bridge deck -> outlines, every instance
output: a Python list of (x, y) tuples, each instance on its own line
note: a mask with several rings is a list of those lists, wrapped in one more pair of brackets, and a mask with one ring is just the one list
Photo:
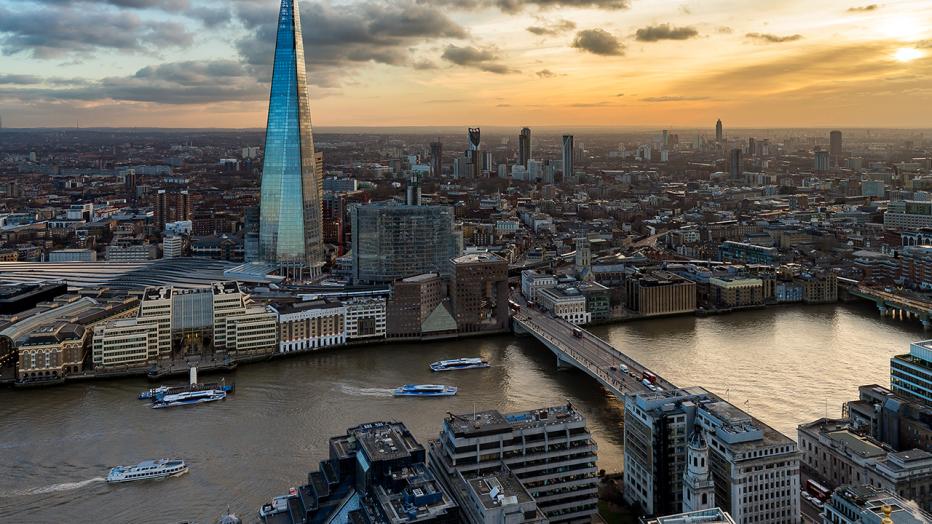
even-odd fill
[[(647, 371), (657, 376), (655, 384), (667, 391), (677, 389), (674, 385), (632, 358), (619, 351), (606, 341), (564, 320), (525, 306), (513, 316), (513, 320), (525, 331), (536, 338), (551, 350), (557, 357), (559, 361), (569, 364), (585, 372), (597, 380), (607, 389), (621, 399), (626, 395), (647, 392), (649, 388), (642, 383), (642, 372)], [(574, 337), (574, 329), (581, 329), (582, 337)], [(627, 374), (621, 368), (622, 363), (629, 369)]]

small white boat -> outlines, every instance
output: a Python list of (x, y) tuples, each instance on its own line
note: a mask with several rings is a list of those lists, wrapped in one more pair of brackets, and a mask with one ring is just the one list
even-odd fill
[(106, 479), (108, 483), (117, 483), (164, 478), (181, 475), (188, 471), (188, 467), (183, 460), (175, 459), (161, 459), (159, 460), (151, 460), (142, 462), (134, 466), (118, 466), (111, 468)]
[(190, 405), (216, 401), (225, 399), (227, 395), (225, 391), (217, 389), (209, 389), (211, 390), (189, 391), (176, 394), (169, 394), (164, 396), (152, 403), (152, 408), (163, 408)]
[(487, 368), (490, 367), (489, 363), (477, 357), (473, 357), (471, 358), (460, 358), (447, 360), (443, 360), (430, 364), (431, 370), (436, 372), (457, 370), (464, 369)]
[(423, 396), (427, 397), (440, 396), (451, 396), (457, 394), (458, 388), (454, 386), (450, 386), (434, 384), (423, 384), (419, 385), (413, 384), (407, 384), (394, 389), (394, 396)]

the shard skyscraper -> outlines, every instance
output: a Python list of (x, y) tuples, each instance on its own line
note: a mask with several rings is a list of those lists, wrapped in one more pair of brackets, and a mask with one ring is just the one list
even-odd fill
[(321, 220), (322, 167), (316, 161), (311, 124), (301, 26), (297, 0), (281, 0), (267, 123), (261, 190), (259, 240), (259, 252), (261, 260), (278, 265), (283, 274), (293, 278), (318, 274), (324, 260)]

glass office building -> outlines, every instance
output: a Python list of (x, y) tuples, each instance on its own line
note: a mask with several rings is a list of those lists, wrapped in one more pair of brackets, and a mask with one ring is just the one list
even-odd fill
[(321, 166), (317, 163), (314, 149), (307, 90), (307, 83), (299, 12), (296, 0), (282, 0), (280, 11), (269, 105), (261, 189), (259, 244), (260, 257), (263, 261), (278, 264), (284, 274), (294, 278), (319, 272), (324, 257), (321, 222)]
[(453, 208), (447, 206), (432, 205), (424, 206), (377, 203), (351, 207), (352, 252), (353, 260), (352, 274), (354, 282), (368, 284), (393, 282), (395, 280), (425, 273), (439, 273), (444, 276), (450, 276), (451, 264), (450, 260), (462, 251), (462, 238), (454, 230)]

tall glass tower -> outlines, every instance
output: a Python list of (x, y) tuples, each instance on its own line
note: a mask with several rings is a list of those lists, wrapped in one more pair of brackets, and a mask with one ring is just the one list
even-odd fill
[(269, 106), (261, 187), (259, 242), (260, 257), (263, 261), (277, 264), (284, 274), (292, 278), (299, 278), (303, 275), (319, 273), (324, 259), (321, 219), (322, 174), (315, 155), (307, 90), (307, 82), (299, 12), (296, 0), (281, 0)]

